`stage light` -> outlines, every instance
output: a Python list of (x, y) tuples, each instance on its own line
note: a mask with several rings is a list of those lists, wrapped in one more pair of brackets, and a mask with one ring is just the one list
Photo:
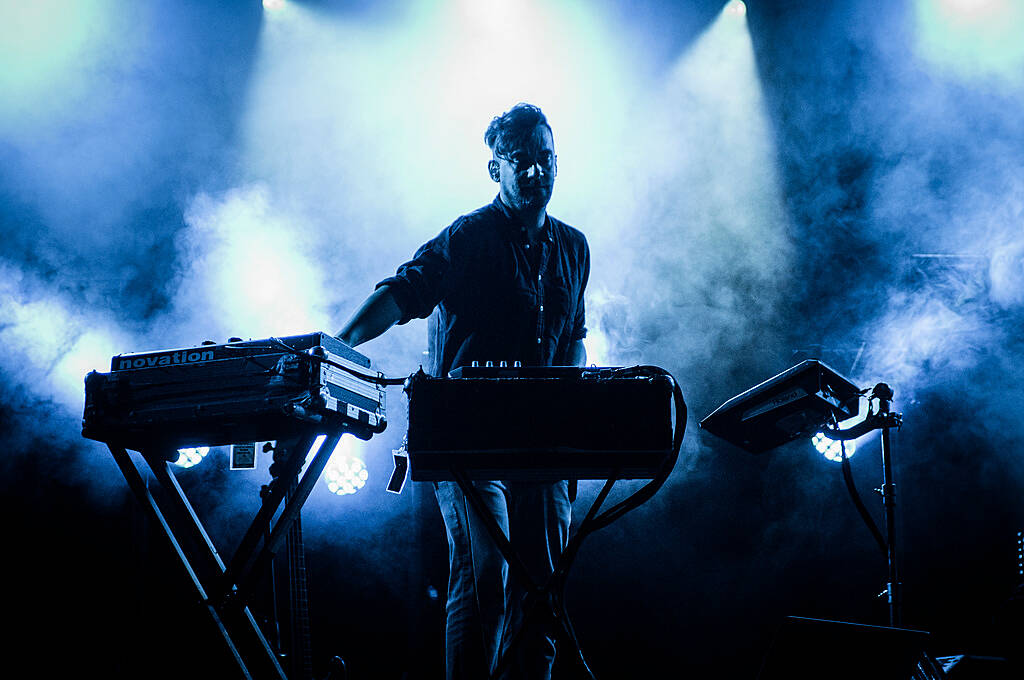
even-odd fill
[[(333, 450), (322, 475), (323, 480), (332, 493), (339, 495), (346, 495), (354, 493), (364, 486), (369, 476), (364, 462), (354, 451), (355, 441), (353, 437), (342, 436)], [(326, 435), (318, 435), (306, 456), (306, 464), (310, 462), (317, 453), (326, 439)]]
[(209, 447), (204, 446), (202, 447), (192, 447), (179, 449), (179, 457), (175, 464), (183, 468), (190, 468), (200, 463), (209, 452)]
[(353, 494), (364, 486), (368, 478), (368, 473), (364, 461), (356, 455), (352, 449), (354, 440), (350, 437), (343, 437), (335, 448), (327, 465), (324, 472), (324, 480), (331, 492), (340, 495), (346, 495)]
[(738, 16), (745, 16), (747, 11), (746, 4), (741, 0), (733, 0), (728, 3), (724, 9), (726, 13)]
[(262, 3), (265, 10), (271, 11), (275, 11), (283, 9), (285, 5), (285, 0), (263, 0)]
[[(823, 433), (817, 433), (812, 438), (812, 444), (818, 452), (823, 454), (826, 459), (835, 462), (840, 462), (843, 457), (842, 443), (828, 438)], [(846, 441), (846, 458), (852, 457), (856, 449), (856, 445), (854, 441)]]
[(362, 460), (355, 458), (347, 458), (340, 462), (332, 463), (325, 471), (325, 481), (332, 492), (339, 495), (346, 495), (354, 493), (364, 486), (368, 477), (368, 473)]

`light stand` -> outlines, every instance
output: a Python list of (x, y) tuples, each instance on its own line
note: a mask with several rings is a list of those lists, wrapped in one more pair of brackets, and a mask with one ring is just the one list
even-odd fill
[[(833, 427), (826, 427), (822, 432), (831, 439), (841, 441), (855, 439), (873, 430), (881, 430), (882, 486), (878, 489), (882, 497), (886, 528), (886, 534), (880, 545), (886, 555), (888, 566), (888, 580), (885, 593), (888, 600), (890, 627), (898, 627), (901, 623), (901, 585), (898, 578), (898, 567), (895, 531), (895, 486), (893, 475), (890, 430), (902, 426), (902, 414), (892, 412), (891, 406), (894, 393), (886, 383), (877, 383), (873, 389), (869, 398), (869, 408), (865, 420), (844, 430)], [(869, 524), (877, 540), (878, 534), (873, 525)], [(877, 409), (872, 410), (870, 403), (877, 401)], [(869, 517), (865, 515), (865, 520), (870, 521)], [(844, 450), (844, 465), (846, 463)]]
[[(881, 382), (870, 391), (868, 412), (863, 421), (843, 430), (837, 424), (857, 417), (863, 390), (818, 360), (808, 359), (726, 401), (699, 423), (703, 429), (755, 455), (819, 431), (836, 441), (852, 440), (874, 430), (881, 430), (883, 481), (879, 491), (883, 500), (887, 533), (884, 537), (857, 493), (844, 447), (842, 461), (843, 475), (853, 501), (888, 562), (888, 584), (883, 594), (888, 596), (889, 626), (869, 626), (788, 616), (759, 675), (759, 680), (787, 680), (822, 677), (822, 668), (828, 668), (827, 676), (839, 678), (906, 678), (912, 671), (914, 679), (933, 680), (944, 678), (944, 672), (926, 650), (927, 632), (901, 629), (901, 585), (899, 581), (895, 521), (895, 486), (893, 475), (890, 430), (902, 426), (902, 414), (892, 412), (893, 389)], [(848, 655), (851, 649), (864, 650), (864, 655), (837, 662), (841, 655)], [(828, 650), (821, 645), (840, 641), (841, 647)]]

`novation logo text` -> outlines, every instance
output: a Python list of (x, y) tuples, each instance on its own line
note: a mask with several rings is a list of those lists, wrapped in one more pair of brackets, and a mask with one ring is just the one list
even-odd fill
[(195, 363), (212, 360), (214, 356), (213, 350), (201, 350), (189, 351), (183, 350), (161, 355), (153, 355), (141, 357), (127, 357), (119, 359), (118, 370)]

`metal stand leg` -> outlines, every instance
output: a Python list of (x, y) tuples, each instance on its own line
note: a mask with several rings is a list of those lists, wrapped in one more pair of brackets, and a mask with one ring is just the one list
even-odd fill
[(210, 574), (209, 565), (220, 562), (206, 533), (173, 476), (167, 468), (166, 459), (156, 460), (154, 456), (144, 457), (168, 494), (173, 509), (178, 510), (180, 522), (192, 538), (200, 537), (199, 554), (196, 554), (179, 540), (176, 528), (147, 488), (138, 468), (125, 448), (107, 444), (130, 487), (159, 526), (185, 569), (195, 588), (201, 602), (219, 631), (243, 677), (247, 679), (272, 678), (276, 680), (286, 680), (284, 673), (247, 607), (227, 608), (210, 596), (214, 575)]
[(524, 613), (521, 627), (515, 633), (506, 649), (502, 651), (491, 675), (492, 678), (499, 678), (513, 658), (513, 652), (520, 642), (523, 632), (539, 616), (548, 616), (556, 625), (556, 633), (563, 643), (572, 649), (576, 658), (589, 677), (593, 676), (586, 662), (565, 608), (562, 595), (570, 566), (587, 532), (587, 526), (608, 494), (615, 480), (610, 478), (592, 506), (573, 538), (569, 540), (546, 583), (542, 587), (534, 583), (521, 559), (495, 519), (486, 509), (476, 489), (461, 470), (451, 469), (452, 475), (480, 518), (509, 566), (510, 576), (518, 581), (529, 593), (523, 605)]
[[(336, 433), (328, 436), (298, 483), (289, 494), (288, 484), (273, 484), (241, 544), (227, 567), (170, 469), (166, 450), (154, 448), (143, 452), (143, 456), (166, 494), (167, 507), (163, 509), (147, 487), (139, 468), (125, 448), (108, 443), (108, 447), (132, 490), (148, 513), (161, 529), (190, 579), (202, 604), (215, 624), (243, 678), (247, 680), (287, 680), (286, 675), (245, 601), (258, 576), (281, 547), (308, 496), (327, 463), (341, 435)], [(287, 460), (280, 479), (297, 479), (316, 435), (310, 434), (289, 443), (296, 445)], [(271, 522), (280, 504), (287, 497), (286, 504), (273, 528)], [(255, 551), (262, 538), (262, 549), (257, 555)], [(184, 544), (178, 534), (188, 540)]]
[[(256, 516), (241, 541), (225, 571), (223, 582), (221, 586), (221, 595), (225, 597), (232, 592), (236, 584), (246, 576), (251, 568), (254, 552), (270, 526), (271, 522), (287, 492), (286, 484), (271, 484), (269, 491), (263, 498), (263, 502)], [(304, 456), (292, 456), (279, 476), (289, 479), (297, 475), (304, 461)], [(316, 437), (313, 433), (284, 444), (279, 442), (278, 446), (288, 446), (297, 451), (309, 451)]]
[[(881, 432), (882, 480), (881, 488), (886, 527), (886, 552), (888, 567), (888, 580), (887, 589), (890, 626), (896, 627), (901, 624), (901, 586), (898, 573), (896, 529), (895, 486), (893, 474), (890, 432), (891, 427), (882, 427)], [(879, 414), (889, 414), (893, 393), (885, 383), (877, 385), (873, 394), (879, 399)]]
[[(340, 432), (327, 436), (303, 475), (293, 493), (288, 494), (287, 484), (281, 484), (287, 502), (262, 549), (252, 562), (252, 567), (241, 574), (238, 583), (238, 590), (243, 596), (248, 593), (254, 583), (255, 578), (265, 570), (269, 563), (281, 548), (288, 536), (288, 532), (324, 469), (341, 437)], [(292, 455), (292, 459), (300, 458), (298, 467), (290, 464), (289, 469), (295, 467), (295, 475), (282, 474), (280, 479), (291, 479), (295, 477), (304, 462), (309, 447), (297, 449)]]
[(901, 625), (901, 588), (898, 571), (895, 507), (895, 486), (893, 475), (890, 430), (901, 427), (903, 415), (892, 412), (891, 407), (894, 393), (886, 383), (877, 383), (873, 389), (869, 399), (878, 401), (877, 411), (869, 411), (864, 421), (844, 430), (833, 427), (824, 429), (825, 434), (835, 440), (850, 440), (876, 429), (881, 430), (881, 445), (883, 478), (881, 489), (876, 489), (882, 496), (887, 534), (883, 537), (871, 517), (858, 498), (849, 473), (849, 464), (844, 452), (843, 469), (851, 494), (861, 514), (886, 557), (888, 568), (887, 589), (880, 594), (887, 596), (890, 626), (895, 627)]
[(213, 621), (216, 628), (221, 635), (243, 677), (249, 680), (253, 677), (226, 628), (220, 615), (208, 597), (207, 593), (192, 564), (149, 490), (133, 460), (125, 448), (108, 445), (129, 486), (153, 520), (161, 529), (186, 572), (195, 589), (196, 594)]

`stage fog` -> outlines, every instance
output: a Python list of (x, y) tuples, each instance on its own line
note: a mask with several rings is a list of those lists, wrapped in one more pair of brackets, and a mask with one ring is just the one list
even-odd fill
[[(88, 667), (108, 677), (208, 675), (231, 660), (159, 529), (149, 521), (105, 445), (81, 437), (85, 375), (108, 370), (115, 354), (338, 330), (373, 287), (454, 219), (495, 199), (483, 134), (491, 118), (523, 100), (542, 107), (551, 125), (559, 170), (549, 213), (586, 233), (593, 263), (586, 295), (588, 363), (599, 366), (657, 365), (676, 377), (690, 418), (673, 472), (654, 498), (586, 541), (569, 577), (566, 602), (588, 664), (599, 679), (708, 672), (753, 680), (786, 615), (886, 626), (886, 561), (849, 495), (840, 469), (803, 438), (754, 456), (699, 428), (699, 421), (728, 399), (806, 359), (817, 358), (861, 388), (890, 384), (903, 427), (892, 432), (905, 627), (931, 632), (931, 654), (1019, 657), (1022, 576), (1024, 347), (1024, 5), (1008, 0), (864, 0), (527, 2), (312, 0), (204, 2), (49, 1), (0, 4), (0, 421), (2, 504), (15, 532), (6, 559), (16, 645), (34, 653), (45, 676)], [(319, 481), (302, 510), (316, 675), (338, 654), (353, 678), (433, 678), (442, 673), (447, 557), (444, 530), (430, 484), (409, 481), (400, 495), (385, 491), (407, 428), (406, 395), (387, 387), (388, 429), (365, 441), (346, 436), (336, 455), (362, 460), (366, 486), (341, 496)], [(229, 470), (227, 447), (215, 447), (196, 465), (175, 472), (215, 544), (229, 558), (258, 509), (271, 458), (260, 451), (253, 470)], [(408, 377), (427, 362), (427, 321), (415, 319), (358, 348), (385, 377)], [(851, 446), (852, 477), (875, 522), (882, 522), (880, 438), (876, 430)], [(602, 484), (583, 479), (573, 511), (578, 525)], [(269, 598), (252, 603), (258, 620), (273, 618)], [(617, 485), (612, 502), (640, 488), (635, 480)], [(572, 659), (559, 659), (556, 672), (572, 678)]]

